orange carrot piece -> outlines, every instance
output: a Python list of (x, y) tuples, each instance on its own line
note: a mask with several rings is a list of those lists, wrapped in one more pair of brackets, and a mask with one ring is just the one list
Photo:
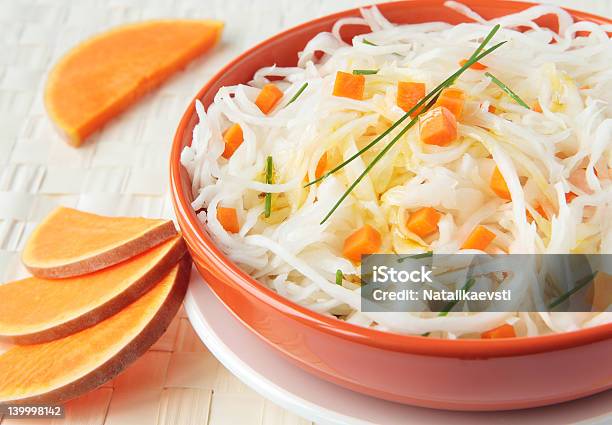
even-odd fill
[(271, 83), (264, 85), (264, 86), (256, 98), (255, 103), (264, 114), (268, 114), (274, 107), (283, 96), (283, 92), (275, 85)]
[(315, 178), (319, 179), (319, 178), (323, 176), (327, 169), (327, 153), (324, 153), (320, 158), (317, 164), (315, 172)]
[(492, 232), (482, 226), (479, 226), (473, 230), (461, 247), (461, 249), (475, 249), (482, 250), (486, 249), (489, 244), (495, 239), (496, 235)]
[(535, 209), (535, 211), (539, 213), (543, 218), (548, 219), (548, 216), (546, 212), (543, 208), (541, 204), (537, 204), (534, 209)]
[(541, 106), (537, 100), (532, 106), (532, 110), (533, 110), (539, 113), (542, 113), (543, 111), (541, 107)]
[(225, 230), (231, 233), (238, 233), (240, 228), (238, 220), (237, 213), (235, 208), (221, 207), (217, 207), (217, 218)]
[(505, 324), (498, 327), (492, 329), (481, 334), (481, 338), (486, 339), (511, 338), (517, 337), (513, 325)]
[(497, 167), (493, 171), (490, 182), (490, 188), (501, 198), (507, 200), (511, 200), (511, 196), (507, 185), (502, 175)]
[[(548, 216), (543, 208), (541, 204), (536, 204), (534, 207), (535, 211), (541, 216), (545, 219), (548, 219)], [(530, 212), (527, 209), (526, 214), (527, 218), (529, 222), (532, 222), (534, 219)]]
[(361, 261), (361, 256), (376, 253), (380, 248), (382, 244), (382, 239), (380, 233), (375, 229), (367, 224), (354, 232), (345, 240), (343, 250), (343, 256), (350, 260), (357, 262)]
[(495, 106), (491, 105), (489, 105), (488, 108), (488, 112), (494, 114), (497, 112), (497, 108)]
[(239, 124), (234, 124), (224, 133), (223, 138), (225, 143), (225, 147), (222, 156), (227, 159), (229, 159), (243, 142), (243, 132)]
[(458, 119), (461, 115), (464, 107), (466, 95), (462, 90), (457, 88), (450, 87), (442, 90), (439, 97), (433, 107), (442, 106), (446, 108)]
[(426, 144), (431, 144), (441, 146), (446, 146), (457, 139), (457, 122), (455, 117), (446, 107), (438, 107), (427, 112), (420, 120), (420, 137), (422, 142)]
[(338, 71), (336, 75), (333, 92), (334, 96), (350, 98), (357, 100), (362, 100), (364, 95), (365, 81), (365, 77), (362, 75), (356, 75), (349, 73)]
[(566, 202), (567, 204), (571, 203), (577, 196), (578, 195), (571, 191), (566, 193), (565, 192), (565, 196)]
[(429, 207), (424, 207), (409, 215), (406, 225), (409, 230), (422, 238), (427, 236), (437, 231), (438, 229), (438, 223), (441, 217), (441, 214), (433, 208)]
[(605, 311), (612, 302), (612, 276), (599, 270), (594, 279), (593, 286), (593, 299), (592, 303), (593, 305), (594, 311)]
[[(426, 87), (424, 83), (398, 81), (397, 98), (396, 102), (399, 107), (406, 112), (412, 109), (419, 101), (425, 97), (425, 93)], [(414, 118), (422, 109), (422, 107), (410, 115)]]
[[(477, 70), (486, 70), (487, 68), (487, 66), (480, 63), (480, 62), (476, 62), (469, 66), (470, 69)], [(459, 62), (460, 67), (461, 66), (463, 66), (467, 63), (467, 59), (464, 59)]]

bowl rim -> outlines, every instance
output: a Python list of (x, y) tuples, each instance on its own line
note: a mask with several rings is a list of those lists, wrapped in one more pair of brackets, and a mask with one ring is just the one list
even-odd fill
[[(387, 350), (432, 356), (468, 358), (484, 358), (518, 356), (565, 349), (612, 339), (612, 322), (574, 331), (536, 336), (501, 339), (465, 339), (451, 340), (396, 333), (363, 327), (320, 314), (285, 298), (260, 283), (244, 272), (221, 251), (204, 233), (204, 227), (199, 221), (188, 200), (191, 195), (184, 192), (182, 180), (187, 174), (180, 162), (186, 130), (196, 114), (195, 100), (202, 98), (225, 73), (265, 46), (323, 21), (336, 20), (359, 11), (359, 6), (327, 15), (296, 25), (258, 43), (231, 60), (209, 79), (190, 102), (181, 119), (173, 139), (170, 157), (170, 189), (172, 202), (183, 234), (190, 248), (211, 261), (217, 272), (223, 274), (252, 296), (289, 318), (327, 334), (361, 344)], [(485, 0), (462, 0), (461, 2), (472, 7), (480, 5), (504, 5), (518, 11), (537, 4), (525, 2), (504, 0), (492, 2)], [(563, 7), (576, 20), (612, 23), (612, 19)], [(414, 3), (425, 0), (401, 0), (376, 4), (400, 7), (404, 3)], [(233, 310), (229, 309), (233, 315), (241, 319)]]

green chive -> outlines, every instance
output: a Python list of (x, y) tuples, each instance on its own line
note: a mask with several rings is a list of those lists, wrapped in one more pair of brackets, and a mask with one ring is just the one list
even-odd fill
[(338, 285), (342, 286), (343, 274), (341, 270), (339, 269), (337, 269), (335, 277), (335, 283)]
[[(272, 156), (268, 156), (266, 163), (266, 179), (265, 177), (266, 184), (272, 184), (273, 168), (273, 163)], [(271, 211), (272, 193), (266, 193), (265, 200), (265, 208), (264, 215), (266, 218), (270, 217)]]
[(428, 251), (428, 252), (411, 255), (406, 257), (402, 257), (397, 260), (398, 263), (400, 263), (407, 259), (419, 259), (431, 257), (433, 256), (433, 252), (432, 251)]
[(576, 284), (576, 286), (567, 292), (563, 294), (547, 305), (550, 311), (571, 297), (575, 293), (584, 287), (594, 279), (598, 272), (596, 272), (580, 280)]
[(356, 69), (352, 71), (353, 75), (372, 75), (377, 74), (378, 70), (360, 69)]
[(490, 78), (491, 78), (492, 82), (498, 86), (505, 92), (514, 100), (519, 104), (524, 107), (528, 109), (531, 109), (524, 101), (505, 84), (495, 77), (495, 76), (488, 72), (484, 74)]
[(364, 38), (363, 40), (362, 38), (362, 42), (367, 45), (373, 46), (377, 46), (376, 44), (371, 42), (368, 40)]
[(287, 106), (294, 102), (302, 93), (307, 87), (308, 85), (307, 81), (306, 83), (304, 83), (296, 93), (290, 100), (287, 104), (286, 106)]
[[(307, 187), (320, 181), (332, 174), (338, 171), (368, 150), (382, 140), (411, 115), (415, 112), (432, 97), (444, 88), (452, 84), (469, 66), (491, 53), (506, 42), (501, 42), (486, 51), (478, 56), (472, 55), (461, 68), (439, 85), (431, 92), (398, 120), (366, 146), (337, 166), (327, 172), (320, 177), (308, 183), (303, 187)], [(500, 27), (498, 23), (483, 41), (483, 43), (487, 43), (497, 31)], [(476, 51), (480, 52), (483, 48), (479, 47)]]
[(433, 106), (442, 88), (444, 88), (449, 85), (471, 65), (491, 53), (505, 43), (505, 41), (495, 45), (488, 49), (478, 56), (470, 59), (457, 71), (419, 102), (412, 109), (372, 142), (341, 164), (325, 174), (320, 178), (309, 183), (304, 187), (306, 187), (326, 177), (339, 169), (370, 148), (379, 141), (411, 114), (423, 105), (424, 102), (433, 98), (421, 112), (405, 126), (373, 160), (353, 183), (349, 187), (324, 218), (321, 222), (322, 225), (333, 213), (350, 193), (376, 164), (409, 129), (415, 125), (419, 116)]
[[(447, 303), (443, 310), (438, 313), (438, 316), (441, 317), (447, 316), (448, 312), (450, 312), (454, 307), (457, 303), (459, 301), (452, 301), (448, 303)], [(466, 292), (469, 291), (474, 284), (475, 282), (475, 278), (471, 278), (462, 286), (461, 290)]]
[[(494, 26), (494, 27), (489, 33), (470, 57), (468, 60), (469, 61), (478, 55), (479, 55), (482, 50), (486, 45), (498, 31), (501, 27), (500, 24), (498, 24)], [(474, 63), (477, 61), (473, 62)]]

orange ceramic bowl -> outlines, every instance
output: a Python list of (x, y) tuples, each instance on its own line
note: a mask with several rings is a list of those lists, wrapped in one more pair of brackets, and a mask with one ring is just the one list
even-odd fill
[[(575, 399), (612, 388), (612, 324), (567, 333), (535, 337), (492, 340), (445, 340), (395, 334), (364, 328), (318, 314), (283, 298), (245, 274), (222, 253), (209, 238), (190, 205), (192, 199), (190, 179), (180, 163), (181, 150), (190, 143), (197, 118), (192, 101), (183, 117), (176, 133), (171, 154), (171, 181), (173, 200), (178, 221), (197, 267), (215, 293), (225, 305), (245, 326), (301, 367), (322, 378), (357, 391), (385, 399), (426, 407), (461, 410), (495, 410), (534, 407)], [(311, 21), (277, 35), (245, 52), (226, 66), (201, 89), (197, 96), (207, 108), (220, 87), (249, 81), (257, 69), (275, 63), (281, 66), (295, 66), (298, 53), (315, 34), (329, 30), (338, 18), (359, 15), (357, 8)], [(381, 11), (390, 21), (397, 23), (413, 23), (442, 20), (451, 23), (463, 22), (467, 19), (443, 6), (443, 1), (411, 0), (378, 5)], [(526, 9), (531, 4), (506, 1), (474, 0), (465, 2), (485, 18), (492, 18)], [(580, 12), (571, 12), (576, 19), (607, 24), (610, 20)], [(364, 26), (350, 26), (342, 32), (347, 39), (366, 30)]]

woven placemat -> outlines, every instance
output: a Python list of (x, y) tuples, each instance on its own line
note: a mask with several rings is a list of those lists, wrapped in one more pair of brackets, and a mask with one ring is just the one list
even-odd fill
[[(27, 275), (19, 261), (19, 253), (33, 227), (55, 206), (64, 205), (102, 214), (173, 217), (168, 195), (168, 155), (173, 133), (182, 113), (195, 93), (216, 70), (243, 50), (287, 27), (339, 10), (376, 2), (372, 0), (154, 0), (1, 0), (0, 5), (0, 174), (0, 283)], [(45, 114), (42, 99), (44, 78), (50, 67), (67, 49), (88, 36), (122, 23), (161, 17), (214, 18), (227, 22), (223, 40), (214, 52), (197, 61), (96, 135), (80, 149), (70, 148), (58, 137)], [(67, 404), (66, 419), (53, 421), (37, 420), (1, 420), (1, 424), (139, 424), (213, 424), (217, 425), (302, 424), (307, 422), (265, 400), (242, 384), (217, 362), (196, 337), (185, 315), (181, 312), (166, 333), (147, 354), (112, 382)], [(612, 0), (560, 0), (555, 3), (608, 16), (612, 15)]]

